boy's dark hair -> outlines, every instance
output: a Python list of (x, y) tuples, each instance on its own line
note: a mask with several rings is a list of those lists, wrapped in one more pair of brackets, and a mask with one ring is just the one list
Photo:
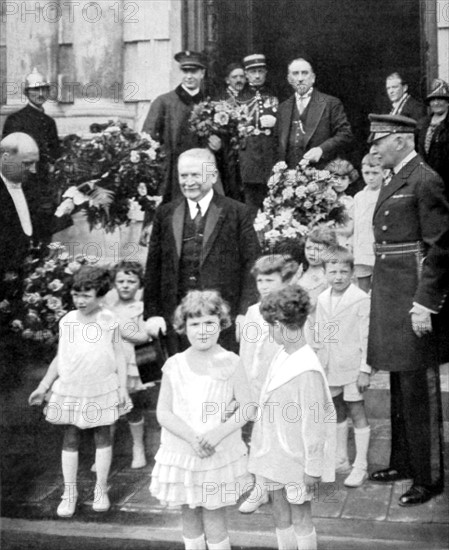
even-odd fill
[(105, 268), (93, 265), (83, 265), (74, 275), (71, 289), (75, 291), (83, 291), (96, 290), (96, 297), (103, 297), (110, 289), (110, 278), (109, 271)]
[(136, 261), (127, 260), (123, 260), (112, 268), (111, 273), (111, 279), (113, 283), (119, 271), (129, 275), (130, 274), (137, 276), (139, 278), (140, 286), (142, 286), (144, 279), (144, 271), (143, 267), (140, 263)]
[(283, 282), (290, 280), (296, 273), (298, 271), (299, 265), (289, 257), (286, 257), (280, 254), (273, 254), (269, 255), (263, 256), (256, 261), (250, 273), (255, 277), (261, 274), (268, 275), (274, 273), (280, 273)]
[(310, 309), (310, 300), (307, 291), (297, 285), (289, 285), (277, 291), (272, 292), (262, 299), (260, 306), (260, 311), (265, 321), (272, 325), (277, 321), (289, 327), (302, 328), (306, 322)]
[(215, 315), (219, 317), (221, 330), (227, 328), (231, 325), (230, 314), (230, 308), (227, 303), (223, 300), (219, 292), (211, 290), (205, 290), (203, 291), (195, 290), (187, 293), (181, 303), (176, 309), (173, 321), (173, 325), (177, 333), (181, 334), (185, 334), (186, 330), (186, 323), (187, 319), (209, 315)]
[(364, 165), (367, 166), (374, 167), (381, 166), (380, 159), (376, 155), (369, 153), (362, 158), (361, 164), (362, 168)]
[(330, 248), (324, 259), (324, 267), (328, 264), (342, 263), (348, 265), (353, 271), (354, 267), (354, 258), (351, 252), (346, 248), (342, 246), (338, 245)]

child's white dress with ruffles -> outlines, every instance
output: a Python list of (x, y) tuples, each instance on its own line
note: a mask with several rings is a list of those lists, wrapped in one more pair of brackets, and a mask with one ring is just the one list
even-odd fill
[(60, 335), (58, 347), (58, 377), (51, 387), (51, 395), (45, 408), (46, 420), (54, 424), (74, 425), (81, 429), (86, 429), (115, 423), (120, 415), (128, 413), (131, 407), (119, 408), (119, 381), (113, 344), (114, 330), (118, 325), (116, 316), (108, 310), (102, 308), (93, 322), (85, 323), (80, 321), (76, 311), (69, 312), (59, 321)]
[[(213, 455), (206, 458), (199, 458), (189, 443), (162, 427), (160, 447), (156, 455), (150, 488), (151, 494), (169, 507), (179, 506), (185, 504), (192, 508), (203, 507), (211, 510), (235, 504), (241, 494), (252, 487), (252, 479), (247, 470), (247, 448), (241, 437), (241, 429), (237, 430), (222, 440), (217, 446)], [(194, 373), (186, 359), (185, 351), (169, 358), (162, 369), (164, 376), (168, 377), (173, 394), (172, 412), (183, 420), (199, 434), (204, 433), (220, 425), (226, 415), (233, 408), (235, 384), (240, 383), (237, 370), (242, 369), (238, 356), (221, 348), (214, 360), (207, 376)], [(242, 415), (245, 409), (240, 403)]]

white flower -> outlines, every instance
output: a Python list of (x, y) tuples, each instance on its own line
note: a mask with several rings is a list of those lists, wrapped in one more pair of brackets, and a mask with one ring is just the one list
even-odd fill
[(283, 237), (290, 238), (296, 238), (298, 235), (297, 231), (292, 227), (287, 227), (282, 230), (282, 233)]
[(311, 201), (307, 200), (305, 201), (304, 201), (303, 205), (305, 209), (311, 209), (313, 205), (313, 203)]
[(295, 191), (295, 195), (299, 198), (304, 198), (306, 195), (306, 190), (305, 186), (298, 186)]
[(263, 212), (259, 211), (254, 222), (254, 228), (256, 232), (258, 231), (262, 231), (267, 225), (269, 221), (265, 212)]
[(319, 192), (319, 186), (314, 182), (310, 182), (306, 187), (307, 191), (308, 191), (311, 193), (316, 193), (318, 190)]
[(65, 269), (64, 272), (68, 274), (73, 274), (80, 270), (82, 264), (77, 261), (72, 261), (74, 262), (70, 262)]
[(150, 159), (151, 160), (155, 160), (157, 156), (157, 153), (155, 149), (154, 148), (150, 148), (144, 151), (143, 151)]
[(48, 271), (53, 271), (55, 270), (57, 266), (55, 260), (50, 259), (44, 263), (43, 269), (47, 272)]
[(52, 242), (46, 247), (49, 248), (51, 250), (63, 250), (65, 249), (64, 245), (60, 242)]
[(223, 112), (216, 112), (213, 119), (215, 123), (220, 125), (222, 126), (226, 126), (229, 122), (229, 117), (227, 113)]
[(62, 302), (59, 297), (51, 296), (50, 295), (45, 297), (46, 299), (47, 304), (48, 308), (54, 311), (59, 309), (62, 308)]
[(137, 151), (133, 150), (130, 154), (130, 161), (133, 163), (139, 163), (140, 159), (140, 155)]
[(267, 240), (272, 242), (277, 240), (281, 235), (280, 231), (276, 230), (277, 229), (273, 229), (265, 233), (265, 237)]
[(42, 298), (39, 293), (35, 292), (36, 293), (25, 293), (23, 296), (23, 301), (28, 304), (32, 305), (36, 304), (41, 301), (42, 301)]
[(50, 282), (47, 286), (47, 288), (54, 292), (57, 292), (63, 288), (64, 284), (58, 279), (54, 279), (54, 280)]
[(22, 321), (18, 319), (14, 319), (11, 324), (11, 328), (14, 332), (23, 331), (24, 327)]
[(61, 217), (65, 215), (70, 215), (73, 211), (75, 207), (74, 201), (70, 198), (66, 198), (57, 208), (54, 215), (57, 217)]
[(294, 190), (290, 185), (283, 190), (282, 195), (283, 200), (287, 200), (291, 199), (294, 195), (295, 194)]
[(116, 126), (108, 126), (104, 131), (104, 133), (120, 133), (121, 131), (120, 127)]
[(287, 164), (283, 161), (281, 161), (274, 165), (274, 166), (272, 170), (275, 174), (276, 173), (283, 171), (287, 169)]
[(5, 299), (0, 302), (0, 311), (5, 313), (10, 311), (11, 310), (10, 303), (8, 300)]
[(330, 179), (331, 173), (327, 170), (316, 170), (315, 177), (316, 179), (320, 181), (323, 180), (327, 180), (329, 177)]

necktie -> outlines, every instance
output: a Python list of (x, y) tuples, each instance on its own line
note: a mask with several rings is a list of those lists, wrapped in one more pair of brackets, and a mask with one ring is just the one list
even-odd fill
[(197, 212), (193, 220), (197, 231), (199, 230), (202, 219), (201, 207), (200, 206), (198, 202), (196, 205)]
[(306, 98), (303, 96), (299, 96), (297, 103), (298, 110), (300, 115), (302, 115), (305, 109), (305, 102)]

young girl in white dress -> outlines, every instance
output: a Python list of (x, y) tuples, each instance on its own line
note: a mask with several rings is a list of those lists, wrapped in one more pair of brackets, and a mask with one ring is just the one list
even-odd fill
[(260, 307), (263, 318), (272, 326), (274, 339), (282, 348), (272, 361), (260, 398), (260, 418), (254, 425), (248, 470), (263, 480), (263, 484), (271, 493), (272, 508), (279, 550), (315, 550), (317, 546), (316, 534), (312, 519), (311, 502), (315, 485), (321, 480), (329, 482), (335, 479), (335, 447), (336, 443), (335, 412), (325, 374), (314, 351), (306, 343), (302, 329), (307, 318), (309, 307), (309, 300), (306, 292), (300, 286), (287, 286), (282, 289), (271, 293), (263, 299)]
[(337, 236), (335, 231), (326, 225), (320, 224), (311, 229), (306, 238), (304, 251), (306, 260), (299, 268), (291, 283), (293, 285), (297, 284), (307, 291), (310, 299), (310, 308), (308, 320), (305, 326), (305, 334), (308, 343), (312, 345), (315, 339), (315, 310), (318, 297), (328, 286), (324, 268), (324, 258), (329, 249), (337, 244)]
[(252, 480), (247, 470), (247, 448), (241, 437), (241, 429), (248, 419), (253, 419), (253, 407), (245, 405), (250, 403), (251, 397), (245, 374), (237, 355), (222, 348), (217, 342), (221, 330), (230, 324), (229, 309), (216, 291), (190, 291), (175, 312), (174, 327), (180, 333), (185, 333), (190, 343), (188, 350), (170, 357), (162, 369), (163, 375), (157, 409), (157, 418), (162, 427), (161, 444), (156, 456), (150, 488), (152, 495), (168, 506), (182, 506), (183, 538), (186, 549), (205, 549), (207, 544), (209, 549), (231, 549), (226, 524), (226, 507), (235, 504), (240, 494), (251, 488)]
[(101, 306), (102, 298), (110, 288), (109, 274), (106, 269), (86, 264), (74, 276), (71, 293), (76, 310), (68, 312), (59, 322), (60, 335), (57, 354), (39, 385), (29, 398), (30, 405), (39, 405), (43, 403), (46, 394), (50, 389), (50, 396), (44, 411), (48, 422), (65, 426), (62, 455), (62, 469), (64, 481), (64, 492), (56, 513), (60, 517), (71, 517), (74, 513), (78, 496), (77, 487), (78, 453), (80, 430), (93, 428), (96, 450), (97, 479), (93, 508), (96, 512), (106, 512), (110, 507), (107, 481), (112, 455), (110, 426), (115, 423), (119, 415), (128, 412), (131, 406), (126, 386), (126, 364), (117, 319), (112, 313)]

